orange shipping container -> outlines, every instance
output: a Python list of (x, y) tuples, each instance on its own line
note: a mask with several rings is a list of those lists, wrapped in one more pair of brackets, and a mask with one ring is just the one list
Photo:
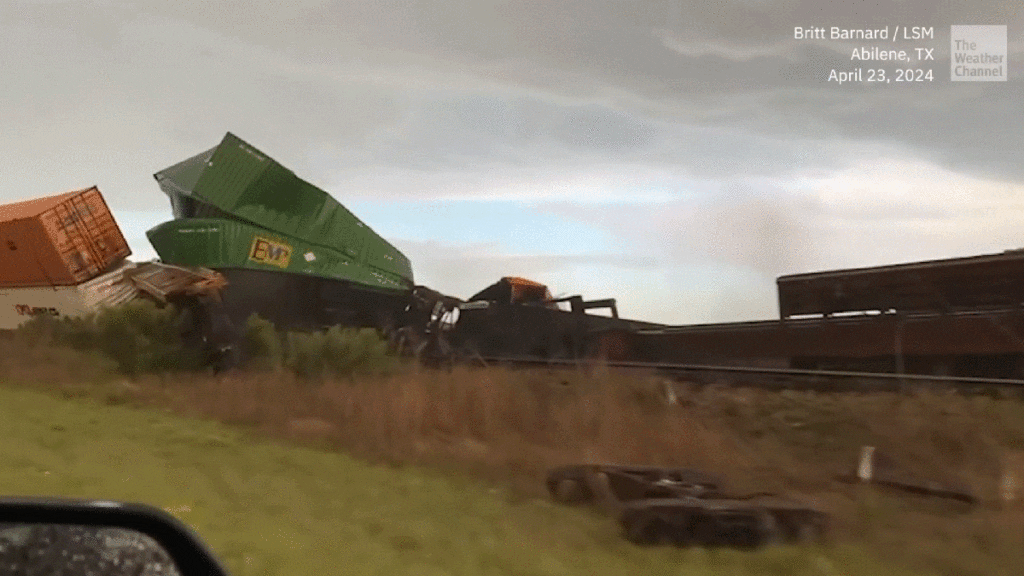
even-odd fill
[(93, 278), (113, 268), (132, 253), (97, 187), (92, 187), (73, 192), (0, 206), (0, 287), (57, 286), (75, 285)]

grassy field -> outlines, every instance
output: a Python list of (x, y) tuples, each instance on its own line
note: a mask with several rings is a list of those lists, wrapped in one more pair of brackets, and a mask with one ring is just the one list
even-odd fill
[(784, 548), (756, 553), (637, 549), (621, 540), (611, 522), (586, 511), (558, 508), (543, 500), (521, 498), (464, 478), (438, 475), (416, 468), (367, 465), (345, 455), (257, 440), (236, 429), (217, 423), (119, 406), (105, 406), (87, 399), (62, 399), (26, 389), (0, 389), (0, 431), (7, 440), (0, 448), (0, 483), (7, 494), (80, 496), (141, 501), (164, 507), (195, 528), (236, 574), (566, 574), (876, 574), (881, 569), (854, 549)]
[[(1024, 446), (1024, 411), (1020, 401), (939, 393), (846, 395), (680, 387), (677, 405), (667, 405), (659, 394), (660, 379), (632, 374), (494, 370), (407, 371), (379, 376), (309, 382), (278, 371), (221, 375), (181, 374), (123, 379), (92, 357), (50, 348), (26, 348), (8, 341), (0, 362), (0, 427), (8, 441), (0, 449), (0, 481), (6, 494), (51, 494), (137, 500), (165, 507), (196, 528), (237, 574), (367, 573), (464, 574), (860, 574), (1012, 575), (1024, 567), (1024, 515), (1018, 507), (1001, 508), (996, 498), (1003, 456)], [(725, 476), (734, 491), (769, 489), (807, 497), (833, 514), (834, 530), (830, 544), (804, 548), (788, 547), (759, 551), (643, 549), (625, 543), (612, 521), (587, 510), (561, 508), (547, 502), (541, 481), (548, 466), (588, 461), (696, 466)], [(957, 477), (985, 499), (981, 507), (968, 511), (931, 500), (835, 482), (835, 474), (848, 471), (861, 444), (873, 444), (925, 477)]]

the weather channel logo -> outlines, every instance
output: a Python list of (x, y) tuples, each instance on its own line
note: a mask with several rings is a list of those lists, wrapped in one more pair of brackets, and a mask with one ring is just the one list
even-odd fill
[(951, 81), (1006, 81), (1008, 72), (1007, 53), (1007, 27), (1003, 25), (952, 25), (951, 30)]

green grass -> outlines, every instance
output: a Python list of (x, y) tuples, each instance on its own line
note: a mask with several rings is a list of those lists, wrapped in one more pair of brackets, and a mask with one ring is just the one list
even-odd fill
[(622, 540), (613, 522), (590, 511), (556, 506), (546, 501), (520, 498), (459, 476), (444, 476), (411, 467), (370, 466), (340, 454), (257, 440), (240, 430), (209, 421), (180, 418), (165, 412), (99, 404), (86, 398), (60, 399), (39, 391), (0, 388), (0, 432), (6, 440), (0, 447), (0, 492), (11, 495), (53, 495), (141, 501), (168, 509), (199, 532), (235, 574), (419, 574), (602, 575), (606, 574), (765, 575), (896, 575), (902, 572), (868, 559), (868, 555), (856, 547), (781, 548), (752, 552), (636, 548)]

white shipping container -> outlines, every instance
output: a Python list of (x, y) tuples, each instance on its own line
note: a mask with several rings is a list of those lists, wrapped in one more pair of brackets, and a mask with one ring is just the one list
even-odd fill
[(125, 277), (124, 272), (136, 267), (135, 263), (125, 261), (112, 271), (78, 285), (66, 286), (0, 288), (0, 330), (14, 330), (34, 316), (46, 314), (56, 317), (77, 317), (96, 311), (105, 306), (113, 306), (133, 299), (139, 296), (139, 290)]

